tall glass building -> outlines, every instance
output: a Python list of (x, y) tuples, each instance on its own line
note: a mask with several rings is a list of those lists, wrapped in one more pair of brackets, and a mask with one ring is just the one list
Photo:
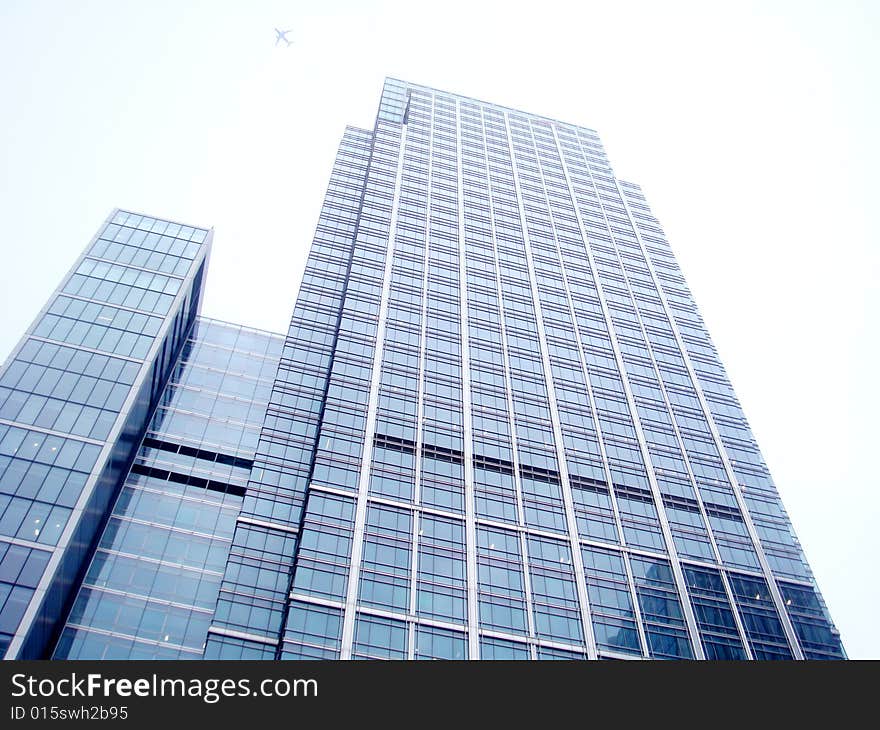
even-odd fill
[(844, 659), (845, 653), (751, 432), (663, 233), (637, 185), (616, 179), (594, 130), (387, 78), (373, 130), (347, 127), (337, 155), (290, 326), (284, 337), (197, 317), (211, 232), (123, 211), (113, 212), (15, 350), (0, 376), (0, 630), (7, 658), (512, 659)]

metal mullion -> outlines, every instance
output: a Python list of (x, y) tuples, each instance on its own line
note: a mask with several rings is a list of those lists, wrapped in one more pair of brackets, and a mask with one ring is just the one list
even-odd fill
[(460, 329), (461, 349), (461, 378), (463, 413), (463, 470), (465, 493), (467, 608), (468, 612), (468, 659), (475, 660), (479, 658), (477, 573), (473, 459), (472, 406), (470, 383), (469, 337), (465, 233), (461, 133), (461, 113), (460, 100), (455, 100), (458, 230)]
[[(425, 387), (424, 381), (427, 332), (427, 326), (430, 236), (431, 195), (433, 144), (433, 95), (431, 95), (431, 112), (428, 123), (428, 166), (426, 182), (427, 190), (425, 206), (425, 231), (423, 263), (422, 295), (417, 390), (417, 404), (414, 465), (413, 521), (412, 527), (410, 591), (409, 614), (415, 619), (417, 602), (419, 540), (422, 512), (419, 508), (421, 497), (421, 478)], [(415, 659), (415, 634), (414, 621), (410, 621), (408, 628), (408, 659)]]

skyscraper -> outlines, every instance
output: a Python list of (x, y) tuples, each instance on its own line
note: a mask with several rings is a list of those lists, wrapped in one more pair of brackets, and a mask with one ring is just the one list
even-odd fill
[(283, 337), (195, 317), (210, 232), (120, 211), (113, 213), (16, 350), (0, 377), (0, 452), (3, 462), (0, 546), (15, 557), (3, 560), (0, 629), (8, 638), (7, 656), (236, 658), (563, 659), (630, 658), (759, 659), (844, 658), (843, 648), (752, 435), (665, 238), (637, 185), (616, 179), (594, 130), (387, 78), (373, 130), (347, 128), (338, 152), (289, 330)]

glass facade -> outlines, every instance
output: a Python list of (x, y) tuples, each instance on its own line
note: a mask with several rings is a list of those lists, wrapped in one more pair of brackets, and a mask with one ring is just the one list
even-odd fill
[(96, 538), (140, 438), (197, 315), (212, 231), (118, 210), (113, 212), (66, 276), (0, 371), (0, 549), (5, 555), (0, 576), (0, 651), (10, 658), (41, 658), (49, 655)]
[(265, 411), (281, 352), (283, 337), (200, 318), (186, 343), (105, 526), (54, 654), (54, 658), (90, 659), (160, 658), (165, 659), (201, 659), (208, 629), (217, 602), (221, 578), (228, 559), (234, 525), (241, 508)]
[[(788, 659), (845, 658), (845, 653), (751, 432), (665, 237), (637, 185), (616, 179), (594, 130), (387, 78), (373, 130), (346, 128), (335, 162), (290, 327), (284, 338), (205, 321), (189, 334), (181, 351), (132, 465), (123, 474), (75, 591), (54, 656), (327, 659)], [(122, 289), (131, 260), (82, 261), (38, 324), (43, 337), (105, 338), (120, 305), (138, 310), (137, 339), (112, 338), (114, 357), (146, 364), (175, 307), (161, 308), (184, 271), (164, 251), (142, 300)], [(18, 607), (38, 586), (61, 497), (54, 497), (35, 536), (26, 511), (15, 527), (7, 603)], [(59, 436), (100, 447), (105, 421), (68, 417)], [(19, 351), (0, 379), (5, 393), (33, 362), (46, 367), (46, 354)], [(79, 453), (64, 458), (57, 495), (96, 467)], [(38, 438), (16, 473), (54, 468)], [(38, 412), (21, 398), (47, 397), (35, 370), (15, 402), (25, 415)], [(80, 302), (98, 277), (109, 297), (85, 316)], [(126, 381), (113, 377), (105, 398), (122, 397)], [(30, 448), (29, 420), (17, 414), (22, 444)], [(224, 340), (232, 332), (249, 333), (242, 345)], [(60, 368), (67, 383), (77, 374), (65, 360)]]
[[(314, 244), (323, 252), (331, 223), (346, 253), (335, 260), (349, 269), (341, 298), (334, 271), (308, 271), (295, 317), (297, 339), (303, 341), (303, 323), (338, 318), (328, 362), (317, 362), (327, 389), (314, 437), (313, 463), (298, 506), (299, 523), (279, 522), (297, 541), (286, 608), (273, 604), (282, 625), (257, 621), (241, 606), (239, 623), (211, 627), (224, 639), (215, 656), (275, 655), (280, 658), (680, 658), (715, 659), (844, 657), (844, 652), (752, 435), (665, 238), (637, 185), (616, 179), (595, 131), (388, 78), (372, 134), (343, 142), (334, 176), (347, 164), (347, 185), (332, 180)], [(339, 214), (359, 195), (363, 196), (352, 219)], [(279, 438), (264, 428), (261, 450)]]

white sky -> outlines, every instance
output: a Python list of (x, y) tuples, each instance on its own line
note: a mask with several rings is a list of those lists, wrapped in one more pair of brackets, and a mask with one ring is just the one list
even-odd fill
[[(216, 228), (203, 314), (274, 331), (286, 330), (335, 150), (346, 123), (372, 127), (383, 77), (389, 75), (597, 128), (619, 177), (640, 183), (669, 237), (766, 458), (851, 658), (880, 658), (876, 613), (880, 603), (877, 470), (871, 466), (878, 435), (878, 221), (868, 211), (880, 198), (880, 101), (880, 2), (551, 2), (351, 2), (225, 2), (0, 0), (0, 134), (4, 152), (0, 175), (0, 298), (0, 360), (6, 356), (105, 216), (117, 206)], [(292, 29), (292, 47), (274, 47), (275, 27)]]

